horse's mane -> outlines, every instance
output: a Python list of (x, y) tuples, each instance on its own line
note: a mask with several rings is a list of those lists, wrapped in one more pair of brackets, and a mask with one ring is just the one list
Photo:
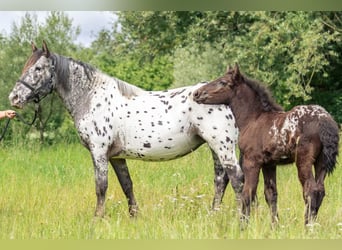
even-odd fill
[(127, 97), (128, 98), (139, 95), (140, 94), (146, 91), (144, 91), (144, 90), (135, 86), (131, 84), (129, 84), (125, 82), (115, 78), (118, 88), (118, 89), (122, 95)]
[(257, 95), (259, 98), (261, 102), (263, 110), (267, 112), (272, 111), (284, 111), (284, 109), (278, 104), (276, 102), (273, 98), (270, 91), (269, 90), (265, 85), (256, 80), (249, 78), (244, 75), (243, 74), (244, 81)]
[(69, 66), (70, 61), (75, 63), (82, 67), (83, 67), (84, 71), (87, 76), (88, 80), (92, 80), (93, 73), (94, 73), (96, 69), (92, 66), (88, 64), (81, 61), (75, 60), (72, 58), (68, 58), (57, 54), (53, 54), (52, 56), (54, 61), (57, 77), (58, 76), (59, 81), (65, 83), (68, 79), (70, 75), (70, 71)]
[[(54, 59), (55, 63), (56, 73), (60, 82), (63, 84), (66, 83), (70, 75), (69, 65), (70, 61), (71, 61), (77, 64), (81, 67), (83, 67), (83, 69), (89, 81), (92, 82), (94, 81), (93, 76), (95, 72), (97, 69), (89, 64), (83, 62), (78, 60), (74, 60), (74, 59), (61, 56), (57, 54), (53, 54)], [(117, 85), (118, 89), (122, 95), (127, 97), (128, 98), (135, 96), (145, 91), (133, 85), (127, 83), (116, 78), (113, 78), (115, 82)], [(67, 88), (67, 85), (62, 87)]]

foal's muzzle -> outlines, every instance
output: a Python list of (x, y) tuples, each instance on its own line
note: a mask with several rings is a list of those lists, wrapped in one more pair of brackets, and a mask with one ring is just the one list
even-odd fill
[(205, 99), (206, 101), (207, 95), (206, 91), (201, 91), (197, 90), (193, 93), (193, 97), (194, 101), (195, 101), (200, 104), (203, 103), (204, 103)]

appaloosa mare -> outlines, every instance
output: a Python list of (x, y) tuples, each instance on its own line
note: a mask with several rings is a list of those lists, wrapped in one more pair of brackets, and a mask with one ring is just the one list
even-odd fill
[(243, 187), (243, 175), (235, 155), (235, 146), (237, 142), (238, 130), (233, 116), (230, 109), (227, 105), (211, 106), (200, 105), (192, 100), (192, 92), (201, 85), (192, 86), (164, 91), (146, 91), (107, 75), (87, 64), (54, 53), (50, 53), (45, 42), (43, 42), (43, 49), (38, 49), (32, 44), (33, 53), (25, 65), (21, 76), (9, 96), (12, 105), (21, 109), (27, 102), (34, 101), (38, 102), (51, 92), (55, 90), (59, 95), (73, 119), (83, 145), (90, 151), (94, 165), (97, 201), (95, 215), (103, 217), (108, 174), (108, 160), (112, 165), (128, 201), (130, 215), (134, 216), (138, 209), (133, 192), (133, 186), (126, 163), (126, 158), (156, 161), (171, 160), (188, 154), (205, 142), (207, 142), (212, 151), (215, 171), (215, 192), (213, 207), (217, 208), (221, 202), (226, 186), (230, 180), (238, 199)]
[[(266, 88), (256, 81), (249, 79), (244, 75), (240, 73), (238, 65), (235, 65), (234, 69), (229, 68), (225, 75), (199, 88), (194, 94), (194, 100), (199, 103), (210, 104), (228, 104), (235, 116), (240, 133), (239, 144), (241, 155), (242, 167), (245, 177), (245, 181), (242, 194), (243, 214), (248, 217), (250, 213), (250, 204), (255, 198), (260, 169), (264, 175), (265, 197), (267, 202), (271, 209), (273, 222), (278, 220), (277, 209), (276, 164), (285, 164), (295, 162), (298, 170), (298, 176), (303, 188), (303, 196), (306, 208), (305, 219), (305, 225), (315, 219), (325, 193), (324, 184), (326, 173), (332, 173), (335, 167), (338, 152), (339, 134), (338, 126), (329, 113), (319, 106), (313, 105), (296, 106), (286, 113), (271, 97)], [(315, 169), (314, 177), (312, 169), (313, 164)]]

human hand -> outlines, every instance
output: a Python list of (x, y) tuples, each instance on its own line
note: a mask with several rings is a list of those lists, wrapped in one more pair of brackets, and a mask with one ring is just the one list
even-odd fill
[(8, 110), (4, 111), (5, 113), (5, 117), (12, 119), (16, 116), (16, 112), (12, 110)]

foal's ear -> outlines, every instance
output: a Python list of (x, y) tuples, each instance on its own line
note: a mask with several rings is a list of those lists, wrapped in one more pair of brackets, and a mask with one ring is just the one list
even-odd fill
[(226, 72), (227, 73), (228, 73), (234, 69), (230, 66), (232, 65), (227, 65)]
[(43, 51), (43, 55), (47, 57), (50, 57), (50, 53), (46, 43), (44, 39), (43, 41), (43, 46), (42, 47)]
[(233, 76), (234, 80), (239, 81), (240, 81), (244, 78), (243, 77), (240, 72), (239, 67), (237, 63), (236, 62), (233, 70)]
[(34, 52), (38, 50), (38, 49), (34, 43), (33, 41), (31, 42), (32, 52)]

